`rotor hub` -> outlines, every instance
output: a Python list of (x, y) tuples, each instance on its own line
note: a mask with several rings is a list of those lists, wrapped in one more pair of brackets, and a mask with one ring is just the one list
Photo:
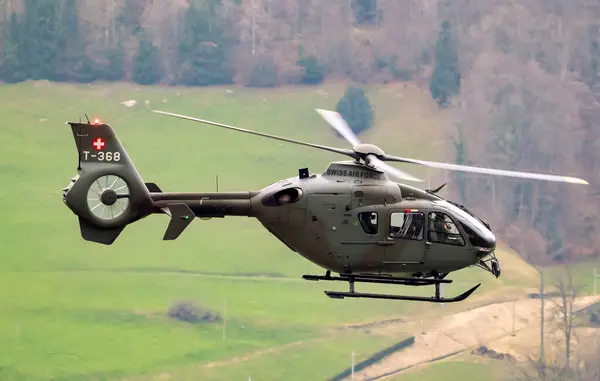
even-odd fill
[(118, 199), (117, 194), (114, 190), (110, 189), (106, 189), (101, 193), (100, 198), (101, 202), (105, 205), (109, 206), (114, 205), (117, 201)]
[(385, 155), (385, 152), (380, 148), (372, 144), (365, 143), (361, 143), (353, 147), (353, 151), (360, 155), (364, 157), (365, 156), (371, 154), (378, 157)]

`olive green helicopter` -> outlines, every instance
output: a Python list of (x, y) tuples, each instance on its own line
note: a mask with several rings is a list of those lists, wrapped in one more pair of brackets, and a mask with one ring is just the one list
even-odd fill
[[(501, 272), (499, 262), (495, 255), (496, 239), (489, 225), (462, 205), (443, 198), (437, 194), (446, 184), (434, 189), (421, 189), (394, 181), (390, 178), (417, 182), (421, 180), (386, 163), (391, 162), (408, 163), (449, 170), (581, 184), (589, 184), (584, 180), (572, 177), (484, 168), (420, 160), (389, 155), (375, 145), (362, 143), (338, 112), (317, 109), (318, 113), (343, 137), (352, 145), (351, 149), (338, 148), (304, 142), (192, 117), (152, 109), (156, 113), (346, 155), (353, 160), (332, 162), (322, 174), (310, 174), (307, 168), (299, 168), (297, 176), (281, 180), (256, 191), (197, 193), (164, 192), (154, 183), (144, 182), (111, 126), (100, 122), (66, 122), (71, 127), (79, 157), (77, 172), (63, 192), (63, 201), (78, 218), (82, 239), (107, 245), (112, 244), (127, 225), (153, 214), (167, 214), (170, 218), (163, 240), (174, 240), (185, 230), (195, 217), (205, 219), (242, 216), (255, 218), (273, 235), (292, 250), (325, 270), (325, 275), (302, 275), (305, 280), (349, 282), (349, 292), (324, 291), (329, 297), (342, 299), (346, 297), (389, 299), (444, 303), (462, 301), (471, 295), (480, 284), (455, 297), (447, 298), (440, 296), (440, 284), (453, 282), (445, 277), (450, 273), (468, 267), (477, 266), (499, 278)], [(435, 296), (427, 297), (355, 292), (355, 282), (414, 286), (435, 285)]]

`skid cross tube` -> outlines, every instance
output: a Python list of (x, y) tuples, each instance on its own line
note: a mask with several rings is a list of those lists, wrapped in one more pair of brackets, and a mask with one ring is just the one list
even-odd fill
[(351, 281), (363, 283), (395, 284), (401, 285), (414, 286), (434, 285), (442, 283), (452, 283), (452, 280), (438, 279), (413, 278), (387, 277), (366, 276), (360, 275), (352, 275), (340, 274), (340, 276), (333, 276), (327, 275), (323, 276), (315, 275), (303, 275), (302, 278), (306, 280), (319, 281), (319, 280), (332, 281)]

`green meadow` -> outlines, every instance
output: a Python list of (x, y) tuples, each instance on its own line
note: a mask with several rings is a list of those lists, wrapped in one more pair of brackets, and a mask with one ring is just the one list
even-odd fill
[(446, 359), (430, 364), (423, 366), (412, 368), (400, 374), (392, 376), (387, 380), (392, 381), (437, 381), (441, 379), (469, 381), (478, 381), (482, 380), (495, 381), (501, 381), (513, 375), (506, 367), (504, 361), (485, 359), (475, 359), (467, 357), (459, 359)]
[[(154, 114), (148, 108), (175, 112), (302, 140), (347, 148), (348, 143), (337, 137), (313, 109), (334, 107), (346, 88), (344, 84), (264, 90), (219, 87), (213, 88), (145, 87), (128, 84), (55, 84), (42, 81), (0, 86), (1, 136), (0, 165), (0, 260), (0, 378), (4, 380), (155, 379), (165, 372), (181, 379), (325, 379), (349, 367), (351, 350), (357, 352), (357, 362), (411, 335), (408, 331), (385, 336), (344, 329), (344, 325), (411, 316), (433, 308), (408, 302), (327, 299), (325, 289), (345, 289), (346, 285), (315, 283), (299, 279), (303, 273), (321, 274), (325, 271), (287, 249), (255, 220), (244, 218), (197, 220), (175, 241), (161, 241), (168, 222), (168, 216), (152, 216), (127, 227), (112, 246), (104, 246), (82, 240), (76, 218), (62, 202), (61, 190), (76, 172), (78, 154), (67, 122), (90, 116), (112, 125), (145, 181), (157, 183), (164, 191), (216, 191), (216, 175), (220, 191), (257, 190), (282, 178), (297, 176), (297, 168), (308, 167), (311, 172), (323, 172), (329, 162), (346, 158), (308, 148)], [(440, 160), (444, 144), (442, 116), (426, 93), (411, 87), (390, 85), (367, 88), (376, 116), (374, 127), (360, 138), (398, 155)], [(484, 283), (476, 293), (480, 301), (485, 293), (504, 285), (523, 286), (532, 282), (509, 271), (499, 281), (477, 268), (457, 272), (448, 293), (460, 293), (480, 281)], [(188, 299), (224, 317), (224, 322), (189, 324), (170, 319), (166, 313), (173, 302)], [(361, 286), (362, 291), (406, 292), (387, 286)], [(498, 253), (517, 269), (521, 263), (512, 252)], [(430, 175), (421, 168), (408, 167), (417, 177)], [(434, 290), (418, 288), (413, 294), (429, 294)], [(138, 101), (132, 108), (120, 103), (128, 100)]]

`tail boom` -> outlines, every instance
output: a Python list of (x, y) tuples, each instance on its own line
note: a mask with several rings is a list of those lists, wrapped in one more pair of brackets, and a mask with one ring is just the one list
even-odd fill
[(63, 191), (63, 201), (78, 217), (82, 237), (86, 240), (109, 245), (113, 243), (127, 225), (153, 214), (166, 214), (172, 217), (163, 239), (168, 240), (176, 239), (187, 227), (195, 217), (204, 218), (216, 218), (228, 216), (251, 216), (252, 212), (251, 200), (256, 192), (206, 193), (165, 193), (156, 184), (144, 182), (117, 136), (109, 125), (97, 123), (69, 123), (74, 137), (79, 157), (77, 174)]
[(173, 204), (185, 204), (194, 213), (196, 217), (205, 218), (221, 218), (227, 216), (252, 216), (252, 207), (251, 200), (258, 192), (232, 192), (228, 193), (151, 193), (151, 197), (156, 208), (162, 209)]
[(226, 216), (251, 216), (252, 212), (251, 199), (254, 193), (250, 192), (237, 192), (233, 193), (150, 193), (153, 200), (155, 211), (167, 214), (172, 218), (163, 238), (165, 240), (175, 240), (189, 225), (195, 216), (203, 219), (218, 218), (222, 218)]

